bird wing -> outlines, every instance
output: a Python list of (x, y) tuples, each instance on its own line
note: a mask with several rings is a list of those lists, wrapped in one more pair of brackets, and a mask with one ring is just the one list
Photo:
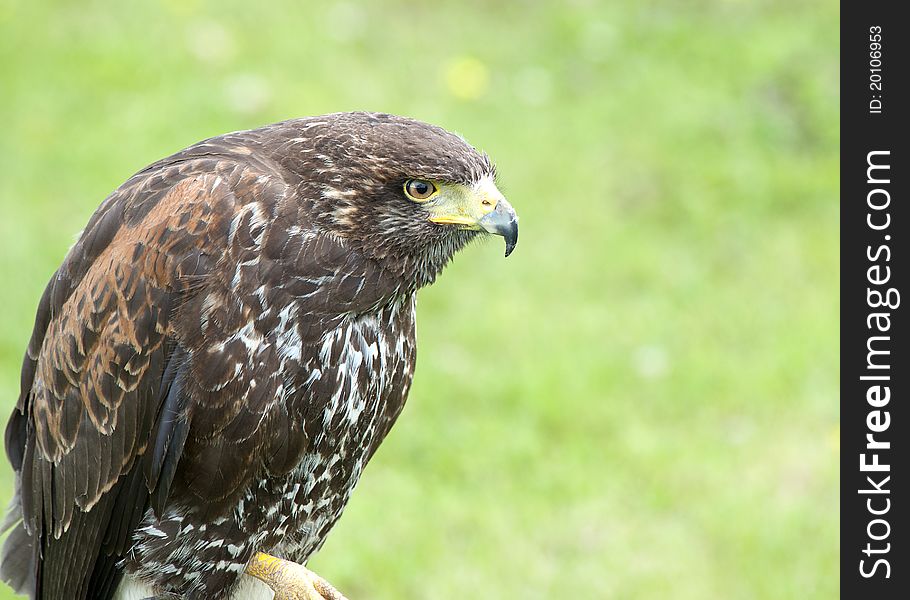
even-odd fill
[[(244, 206), (256, 202), (273, 207), (289, 190), (274, 166), (251, 157), (249, 152), (222, 152), (211, 145), (158, 162), (126, 182), (100, 206), (43, 293), (22, 369), (20, 397), (6, 429), (6, 450), (18, 475), (17, 483), (22, 522), (11, 535), (4, 549), (4, 578), (17, 581), (43, 599), (110, 598), (120, 576), (116, 564), (128, 549), (131, 533), (151, 503), (160, 509), (169, 493), (188, 428), (189, 405), (184, 392), (193, 368), (188, 339), (179, 330), (175, 315), (209, 281), (211, 271), (224, 262), (230, 238), (236, 240)], [(209, 379), (217, 378), (219, 361), (209, 361)], [(29, 552), (30, 560), (14, 559), (16, 553)], [(14, 563), (26, 573), (8, 573)]]

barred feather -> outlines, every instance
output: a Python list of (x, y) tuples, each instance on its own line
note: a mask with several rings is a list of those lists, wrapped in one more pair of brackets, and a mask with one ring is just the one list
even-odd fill
[(402, 178), (418, 176), (468, 183), (493, 174), (490, 160), (453, 135), (435, 127), (389, 115), (349, 113), (291, 121), (207, 140), (154, 164), (132, 177), (102, 203), (50, 282), (40, 302), (22, 370), (21, 395), (6, 430), (6, 448), (17, 474), (18, 495), (10, 514), (13, 529), (4, 551), (1, 576), (19, 590), (43, 599), (112, 599), (123, 577), (171, 598), (228, 598), (253, 551), (268, 551), (303, 562), (318, 548), (341, 513), (365, 465), (392, 426), (406, 399), (415, 361), (414, 296), (475, 233), (432, 226), (400, 194)]

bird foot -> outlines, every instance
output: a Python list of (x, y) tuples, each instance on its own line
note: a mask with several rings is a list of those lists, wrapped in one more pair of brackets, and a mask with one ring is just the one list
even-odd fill
[(246, 568), (246, 573), (262, 581), (275, 592), (274, 600), (346, 600), (346, 598), (324, 579), (301, 565), (260, 552), (253, 556)]

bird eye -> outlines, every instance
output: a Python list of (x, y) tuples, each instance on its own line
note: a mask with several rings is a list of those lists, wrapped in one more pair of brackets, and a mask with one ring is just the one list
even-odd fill
[(418, 179), (412, 179), (405, 182), (404, 190), (407, 196), (416, 201), (423, 201), (428, 199), (434, 195), (437, 191), (436, 187), (432, 182)]

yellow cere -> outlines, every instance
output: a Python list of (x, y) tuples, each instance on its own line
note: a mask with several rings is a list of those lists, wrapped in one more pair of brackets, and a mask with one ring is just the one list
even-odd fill
[(471, 227), (476, 226), (478, 221), (485, 215), (494, 210), (502, 195), (496, 187), (492, 180), (485, 180), (470, 188), (460, 185), (438, 185), (439, 195), (434, 197), (434, 202), (430, 208), (430, 221), (439, 224), (461, 225)]

